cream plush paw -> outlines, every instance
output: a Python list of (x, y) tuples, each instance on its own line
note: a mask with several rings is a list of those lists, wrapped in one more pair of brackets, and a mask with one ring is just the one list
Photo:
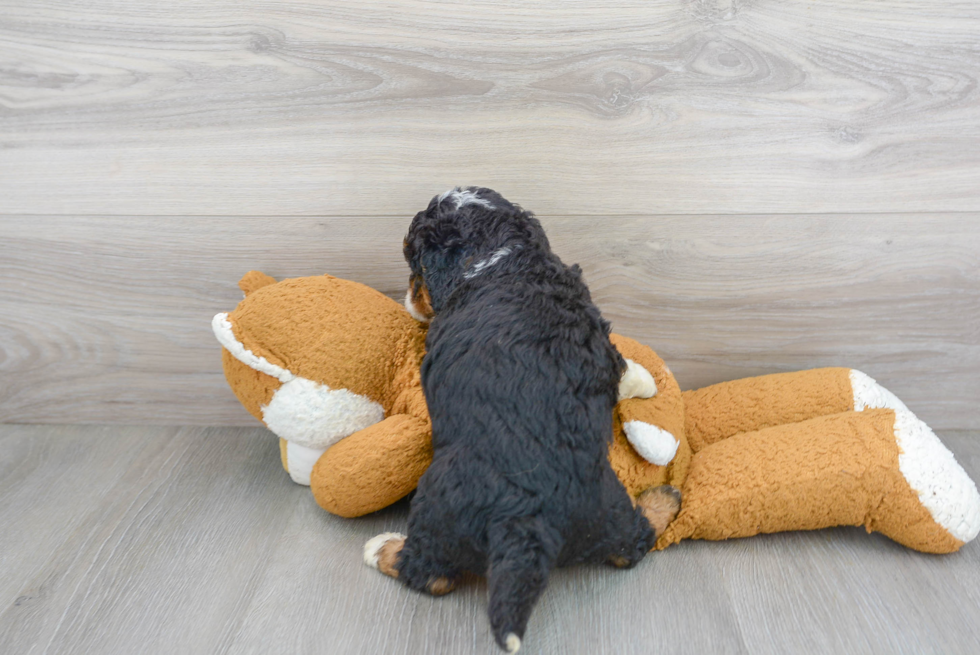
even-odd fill
[(310, 486), (311, 474), (314, 466), (326, 448), (311, 448), (289, 441), (281, 440), (282, 456), (284, 466), (290, 477), (296, 484)]
[(980, 494), (972, 480), (929, 426), (915, 416), (897, 396), (860, 371), (851, 369), (850, 374), (855, 412), (873, 409), (892, 409), (895, 413), (895, 438), (900, 451), (899, 467), (903, 476), (936, 523), (949, 532), (952, 537), (964, 543), (971, 541), (980, 533)]
[(620, 380), (618, 397), (619, 401), (630, 398), (650, 398), (657, 394), (657, 389), (655, 381), (652, 375), (644, 367), (629, 359), (625, 359), (627, 366)]
[(665, 466), (671, 462), (676, 454), (679, 443), (671, 433), (651, 424), (640, 421), (634, 420), (623, 423), (623, 428), (627, 439), (639, 455), (649, 462), (661, 466)]
[(899, 410), (895, 412), (895, 438), (900, 450), (899, 465), (902, 474), (923, 505), (929, 512), (935, 522), (945, 529), (956, 539), (964, 543), (971, 541), (980, 533), (980, 495), (975, 484), (951, 453), (929, 427), (911, 412)]
[(904, 403), (894, 394), (877, 383), (873, 378), (858, 370), (850, 369), (850, 379), (852, 388), (854, 411), (862, 411), (869, 409), (891, 409), (897, 411), (908, 409)]

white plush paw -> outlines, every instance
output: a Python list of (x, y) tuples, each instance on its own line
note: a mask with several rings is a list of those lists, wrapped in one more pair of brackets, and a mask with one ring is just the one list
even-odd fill
[(326, 449), (322, 448), (311, 448), (286, 440), (286, 466), (291, 479), (298, 484), (309, 486), (313, 467)]
[(942, 526), (955, 538), (965, 543), (975, 538), (980, 531), (980, 495), (974, 483), (952, 454), (927, 425), (908, 410), (897, 410), (895, 414), (895, 438), (900, 449), (899, 467), (909, 485), (917, 494), (920, 501), (938, 524)]
[(670, 463), (676, 454), (679, 443), (672, 434), (656, 426), (640, 421), (628, 421), (623, 424), (624, 431), (628, 440), (637, 452), (646, 460), (654, 464), (664, 466)]
[(862, 411), (869, 409), (879, 409), (908, 410), (906, 406), (897, 396), (877, 383), (874, 379), (860, 371), (852, 369), (849, 374), (852, 387), (854, 411)]
[(363, 556), (365, 564), (377, 570), (378, 566), (379, 553), (384, 544), (393, 539), (406, 539), (404, 534), (393, 532), (386, 532), (378, 535), (372, 538), (365, 543), (363, 552)]
[(631, 398), (649, 398), (654, 396), (658, 391), (653, 376), (642, 366), (631, 360), (625, 359), (627, 366), (621, 378), (619, 385), (619, 400)]

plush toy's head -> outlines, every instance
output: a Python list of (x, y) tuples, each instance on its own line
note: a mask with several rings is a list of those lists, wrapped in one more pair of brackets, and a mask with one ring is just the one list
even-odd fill
[(232, 313), (216, 315), (211, 326), (224, 349), (223, 360), (227, 380), (243, 405), (278, 436), (300, 446), (321, 451), (344, 437), (382, 420), (391, 411), (425, 416), (425, 409), (417, 374), (424, 348), (424, 328), (395, 301), (364, 285), (326, 275), (275, 282), (271, 277), (252, 271), (239, 282), (246, 296)]

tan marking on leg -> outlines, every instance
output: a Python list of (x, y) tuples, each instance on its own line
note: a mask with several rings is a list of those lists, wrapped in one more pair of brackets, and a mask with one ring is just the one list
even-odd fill
[(395, 566), (397, 562), (397, 556), (403, 547), (405, 542), (405, 538), (394, 538), (385, 542), (378, 551), (378, 570), (385, 574), (397, 579), (399, 574)]
[(444, 576), (441, 577), (430, 579), (427, 585), (427, 591), (434, 596), (439, 596), (447, 594), (454, 590), (456, 585), (456, 580)]
[(681, 494), (676, 488), (669, 485), (664, 485), (643, 491), (637, 499), (636, 503), (654, 530), (658, 538), (679, 513), (681, 502)]
[(614, 555), (609, 557), (608, 562), (613, 566), (617, 568), (626, 568), (630, 565), (630, 561), (626, 558), (622, 556), (618, 556)]

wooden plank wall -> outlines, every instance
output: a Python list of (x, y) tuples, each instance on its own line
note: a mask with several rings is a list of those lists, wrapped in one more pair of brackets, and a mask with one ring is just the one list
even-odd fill
[[(976, 425), (975, 401), (980, 395), (980, 322), (980, 224), (972, 214), (886, 216), (547, 217), (543, 222), (563, 259), (582, 263), (595, 298), (617, 330), (653, 346), (668, 362), (684, 387), (696, 387), (726, 379), (816, 366), (843, 365), (861, 368), (903, 397), (923, 418), (938, 427)], [(1, 419), (22, 422), (135, 422), (250, 425), (251, 420), (225, 386), (209, 321), (215, 312), (231, 310), (242, 296), (235, 283), (243, 272), (254, 267), (280, 278), (326, 272), (361, 281), (399, 299), (404, 293), (408, 270), (399, 255), (406, 218), (131, 217), (20, 217), (9, 217), (4, 224), (0, 340), (4, 345)]]
[(980, 158), (980, 6), (976, 2), (641, 0), (609, 4), (596, 0), (522, 4), (516, 0), (382, 3), (364, 0), (151, 2), (0, 0), (0, 421), (248, 425), (252, 421), (224, 386), (208, 319), (238, 302), (237, 277), (254, 267), (280, 277), (327, 272), (356, 279), (400, 297), (407, 272), (398, 252), (407, 221), (434, 194), (456, 184), (488, 184), (539, 214), (561, 256), (583, 265), (597, 301), (619, 331), (649, 343), (668, 360), (684, 388), (754, 374), (826, 365), (853, 365), (876, 377), (937, 428), (980, 429)]

